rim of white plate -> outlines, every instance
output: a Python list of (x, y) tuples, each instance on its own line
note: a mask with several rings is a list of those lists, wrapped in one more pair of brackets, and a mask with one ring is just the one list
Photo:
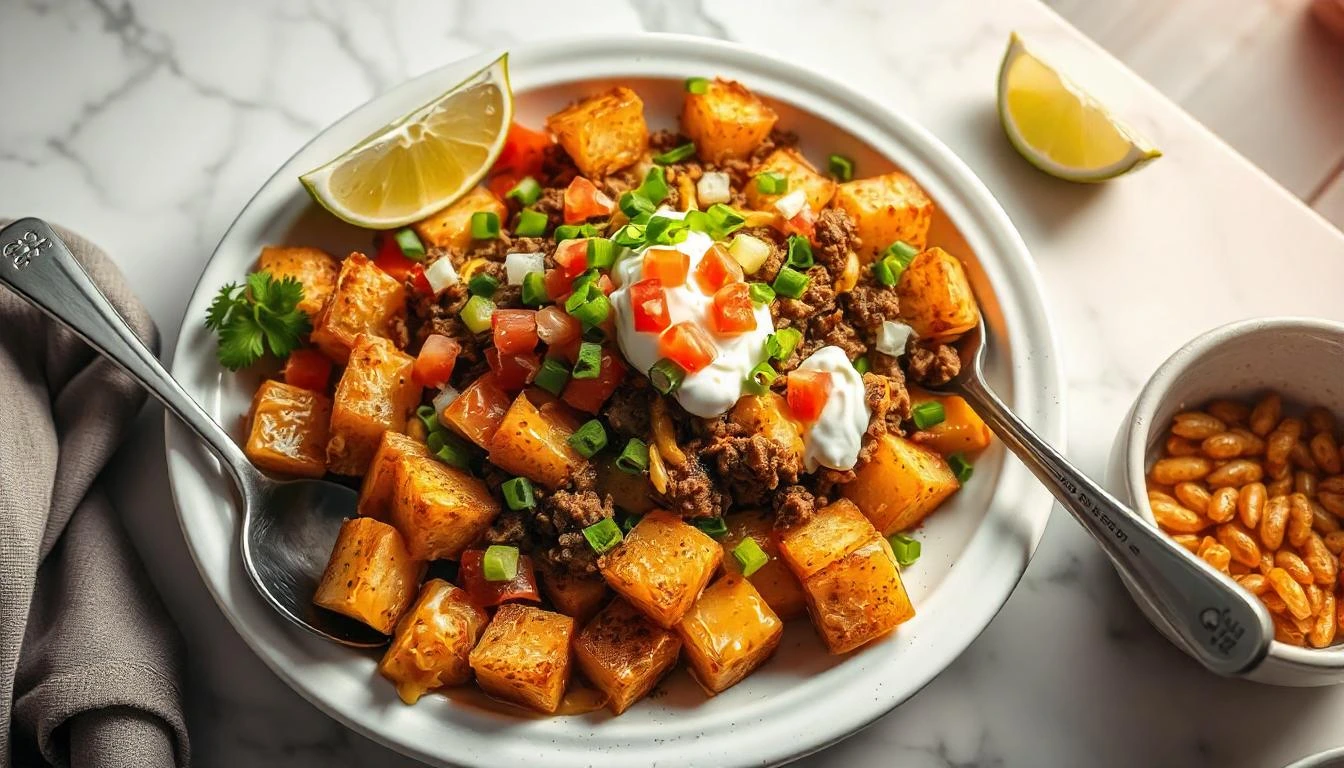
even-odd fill
[[(774, 764), (796, 759), (852, 735), (915, 694), (963, 652), (996, 615), (1018, 582), (1043, 533), (1054, 500), (1017, 461), (1003, 461), (986, 516), (936, 591), (966, 598), (930, 600), (915, 620), (920, 631), (900, 633), (779, 694), (746, 700), (736, 716), (719, 716), (707, 727), (679, 727), (675, 719), (640, 728), (618, 718), (579, 727), (574, 718), (506, 722), (469, 709), (455, 709), (447, 722), (435, 721), (452, 739), (430, 739), (417, 729), (416, 707), (371, 712), (366, 690), (375, 681), (349, 673), (358, 654), (304, 636), (268, 608), (247, 582), (237, 555), (234, 505), (227, 483), (204, 447), (170, 415), (165, 424), (170, 479), (180, 522), (191, 554), (215, 601), (253, 651), (291, 687), (334, 718), (373, 740), (428, 763), (496, 766), (534, 761), (557, 766), (649, 764), (675, 755), (675, 763), (722, 766)], [(577, 81), (628, 77), (681, 78), (704, 71), (740, 80), (768, 97), (794, 105), (848, 131), (915, 177), (966, 239), (997, 296), (1012, 357), (1005, 396), (1017, 413), (1047, 440), (1063, 449), (1065, 426), (1061, 364), (1038, 273), (1019, 234), (982, 182), (943, 144), (907, 118), (839, 82), (736, 44), (677, 35), (646, 34), (580, 38), (524, 45), (509, 51), (514, 92)], [(498, 56), (493, 50), (428, 72), (362, 105), (320, 133), (268, 179), (231, 226), (207, 264), (191, 298), (182, 328), (190, 330), (219, 284), (233, 278), (219, 256), (281, 215), (295, 216), (306, 196), (296, 177), (360, 136), (429, 96)], [(196, 335), (185, 330), (176, 343), (173, 373), (209, 412), (219, 413), (219, 384), (223, 375)], [(690, 708), (678, 714), (688, 722), (700, 720)]]

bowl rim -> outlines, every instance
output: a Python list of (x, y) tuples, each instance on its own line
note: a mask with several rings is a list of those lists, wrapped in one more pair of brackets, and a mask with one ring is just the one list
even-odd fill
[[(827, 106), (838, 114), (815, 113), (837, 126), (839, 113), (857, 116), (887, 150), (877, 150), (908, 166), (926, 188), (965, 235), (1000, 298), (1008, 298), (1001, 311), (1019, 323), (1010, 326), (1010, 402), (1044, 437), (1063, 449), (1066, 435), (1062, 360), (1039, 273), (1019, 233), (982, 181), (936, 137), (901, 113), (823, 75), (743, 45), (683, 35), (645, 33), (578, 37), (519, 45), (511, 49), (511, 60), (541, 59), (558, 64), (536, 87), (584, 79), (653, 76), (668, 80), (672, 75), (648, 69), (659, 55), (748, 74), (770, 84), (774, 97), (787, 102), (793, 96)], [(603, 751), (596, 745), (579, 754), (562, 751), (563, 744), (532, 740), (525, 746), (542, 751), (548, 763), (620, 765), (677, 750), (680, 759), (722, 765), (787, 762), (808, 755), (859, 731), (913, 696), (939, 674), (981, 634), (1015, 589), (1040, 541), (1054, 500), (1019, 464), (1005, 460), (994, 487), (994, 498), (1009, 496), (1014, 504), (991, 501), (986, 517), (973, 529), (966, 546), (990, 554), (980, 566), (996, 577), (986, 582), (974, 580), (976, 600), (957, 608), (964, 612), (960, 629), (923, 646), (925, 665), (900, 670), (906, 682), (886, 685), (879, 679), (860, 692), (846, 679), (834, 688), (851, 694), (846, 708), (823, 718), (801, 714), (782, 715), (779, 722), (749, 740), (754, 750), (740, 749), (752, 721), (734, 720), (736, 745), (732, 751), (716, 751), (710, 737), (632, 740), (629, 752)], [(202, 468), (214, 462), (171, 415), (164, 416), (174, 502), (192, 557), (217, 604), (251, 649), (294, 690), (344, 725), (399, 752), (436, 764), (480, 764), (475, 755), (450, 752), (403, 735), (323, 690), (310, 690), (304, 671), (286, 664), (269, 625), (252, 626), (251, 595), (237, 603), (232, 582), (216, 583), (188, 518), (188, 493), (201, 494)], [(425, 72), (360, 105), (319, 132), (273, 174), (240, 212), (205, 266), (186, 310), (184, 329), (199, 301), (210, 266), (242, 227), (275, 184), (286, 182), (292, 165), (332, 131), (415, 84), (478, 68), (499, 54), (490, 50)], [(174, 375), (190, 370), (189, 360), (200, 355), (190, 334), (183, 333), (175, 344)], [(969, 570), (952, 568), (942, 581), (950, 589), (965, 589)], [(833, 669), (879, 663), (851, 659)], [(600, 62), (621, 68), (617, 72), (595, 68)], [(610, 63), (619, 53), (627, 57), (618, 64)]]
[[(1205, 356), (1233, 339), (1292, 331), (1328, 334), (1344, 339), (1344, 323), (1322, 318), (1302, 316), (1274, 316), (1239, 320), (1213, 328), (1188, 341), (1162, 363), (1147, 381), (1137, 397), (1126, 426), (1123, 450), (1125, 484), (1132, 506), (1147, 523), (1156, 528), (1156, 522), (1147, 499), (1147, 438), (1153, 427), (1153, 417), (1164, 404), (1174, 382), (1200, 362)], [(1344, 645), (1325, 648), (1303, 648), (1272, 640), (1268, 656), (1297, 665), (1309, 668), (1344, 669)]]

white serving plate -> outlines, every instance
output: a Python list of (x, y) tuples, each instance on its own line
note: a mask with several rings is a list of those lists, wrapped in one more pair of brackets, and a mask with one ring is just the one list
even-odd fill
[[(792, 623), (775, 658), (745, 682), (707, 701), (682, 669), (673, 673), (655, 695), (616, 719), (605, 714), (524, 719), (435, 695), (406, 707), (375, 671), (376, 658), (310, 637), (274, 613), (252, 589), (237, 556), (238, 508), (217, 462), (170, 416), (166, 424), (169, 471), (181, 525), (197, 566), (218, 604), (248, 644), (288, 684), (333, 717), (381, 743), (432, 764), (486, 766), (763, 765), (791, 760), (853, 734), (913, 695), (951, 663), (978, 635), (1007, 600), (1042, 535), (1052, 504), (1050, 496), (996, 444), (979, 461), (968, 487), (921, 529), (924, 557), (904, 575), (918, 614), (887, 639), (844, 657), (827, 656), (805, 620)], [(797, 131), (814, 161), (836, 151), (854, 157), (861, 176), (900, 166), (921, 183), (938, 206), (931, 241), (964, 258), (995, 339), (988, 375), (1008, 403), (1048, 440), (1062, 447), (1065, 434), (1061, 368), (1037, 273), (1020, 237), (985, 187), (944, 145), (910, 121), (845, 86), (784, 62), (725, 43), (676, 36), (628, 35), (514, 48), (510, 63), (519, 121), (534, 127), (561, 105), (614, 83), (629, 84), (643, 96), (651, 128), (675, 127), (685, 77), (719, 75), (739, 80), (777, 105), (783, 127)], [(200, 321), (219, 286), (250, 271), (263, 243), (318, 245), (338, 254), (369, 247), (370, 237), (315, 208), (296, 177), (322, 164), (390, 120), (431, 99), (498, 55), (492, 52), (421, 75), (353, 111), (304, 147), (268, 180), (235, 221), (208, 262), (186, 312), (171, 371), (216, 420), (238, 433), (257, 379), (226, 373), (214, 360), (215, 343)]]

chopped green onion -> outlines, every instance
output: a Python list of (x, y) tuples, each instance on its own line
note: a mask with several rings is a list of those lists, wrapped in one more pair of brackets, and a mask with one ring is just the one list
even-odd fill
[(643, 246), (646, 241), (645, 225), (632, 222), (624, 226), (613, 235), (612, 239), (617, 245), (628, 248), (638, 248)]
[(888, 541), (898, 564), (902, 567), (912, 566), (919, 558), (921, 554), (921, 545), (919, 541), (900, 533), (895, 533), (888, 537)]
[(506, 582), (511, 581), (517, 576), (519, 552), (518, 547), (502, 545), (490, 545), (485, 551), (482, 563), (482, 572), (486, 582)]
[(765, 343), (765, 352), (770, 359), (783, 363), (791, 357), (802, 337), (801, 332), (794, 328), (788, 327), (779, 330), (769, 335)]
[(883, 253), (884, 256), (888, 256), (895, 257), (903, 267), (908, 266), (919, 253), (918, 249), (911, 245), (903, 241), (894, 241)]
[(743, 384), (744, 390), (753, 395), (763, 395), (768, 392), (771, 385), (778, 375), (769, 362), (762, 362), (755, 366), (749, 373)]
[(606, 332), (599, 326), (588, 326), (583, 329), (581, 336), (583, 341), (598, 343), (603, 343), (606, 339)]
[(870, 371), (871, 369), (871, 364), (867, 356), (860, 356), (853, 361), (853, 366), (857, 372), (861, 375)]
[(568, 439), (569, 445), (577, 452), (585, 458), (590, 458), (601, 450), (607, 443), (606, 431), (598, 420), (592, 419), (581, 425)]
[(533, 383), (554, 395), (559, 396), (570, 377), (569, 371), (565, 364), (553, 358), (546, 358), (537, 372)]
[(469, 468), (471, 461), (471, 452), (467, 445), (454, 435), (442, 429), (431, 434), (431, 439), (438, 438), (432, 442), (439, 443), (438, 447), (430, 446), (436, 458), (444, 463), (457, 468), (464, 469)]
[(831, 154), (828, 158), (828, 167), (831, 175), (840, 181), (845, 182), (849, 181), (853, 178), (854, 170), (854, 163), (850, 158), (837, 154)]
[(692, 521), (693, 525), (702, 532), (714, 538), (719, 538), (727, 534), (728, 530), (723, 517), (713, 517), (699, 518)]
[(572, 375), (576, 379), (594, 379), (598, 377), (601, 367), (602, 346), (598, 343), (585, 341), (581, 343)]
[(682, 161), (694, 154), (696, 149), (694, 142), (689, 142), (652, 157), (653, 162), (663, 165), (675, 163)]
[(648, 468), (649, 458), (648, 445), (638, 438), (631, 438), (627, 443), (616, 460), (615, 464), (618, 469), (629, 474), (640, 474)]
[(709, 207), (706, 211), (712, 226), (711, 233), (715, 240), (722, 240), (745, 224), (745, 217), (735, 209), (723, 203), (717, 203)]
[(490, 299), (474, 294), (466, 303), (460, 313), (462, 321), (472, 333), (480, 333), (491, 329), (491, 318), (495, 309), (495, 305)]
[(656, 209), (656, 205), (645, 197), (633, 191), (627, 191), (621, 195), (618, 201), (618, 206), (622, 212), (634, 222), (639, 223), (645, 222)]
[(524, 209), (519, 212), (514, 232), (517, 236), (526, 237), (539, 237), (544, 236), (548, 221), (547, 216), (541, 212), (529, 209)]
[(531, 272), (524, 275), (521, 291), (521, 301), (528, 306), (540, 306), (551, 301), (545, 286), (544, 274), (540, 272)]
[(416, 410), (415, 415), (424, 425), (429, 433), (443, 429), (442, 425), (438, 419), (437, 412), (433, 406), (429, 405), (421, 405)]
[(604, 518), (598, 522), (583, 529), (583, 533), (591, 548), (598, 554), (604, 554), (619, 545), (623, 538), (621, 529), (612, 518)]
[(944, 421), (946, 417), (944, 405), (937, 401), (928, 401), (915, 405), (911, 410), (912, 420), (918, 429), (927, 429)]
[(655, 166), (649, 169), (642, 184), (635, 190), (636, 194), (642, 196), (655, 205), (659, 204), (668, 197), (669, 189), (667, 185), (663, 168)]
[(748, 536), (732, 550), (732, 554), (741, 567), (743, 576), (748, 578), (769, 562), (769, 557), (754, 538)]
[(752, 301), (757, 304), (767, 305), (774, 301), (776, 297), (775, 291), (770, 285), (760, 282), (753, 282), (748, 284), (749, 294)]
[(761, 194), (778, 195), (782, 195), (788, 191), (788, 177), (779, 172), (768, 171), (758, 174), (755, 178), (757, 189)]
[(602, 234), (601, 228), (591, 223), (584, 223), (580, 224), (563, 224), (556, 227), (552, 236), (557, 243), (565, 240), (582, 238), (597, 237)]
[(572, 293), (566, 298), (564, 306), (566, 312), (572, 314), (580, 307), (593, 298), (597, 294), (602, 292), (593, 283), (593, 278), (586, 279), (587, 272), (574, 280), (572, 284)]
[(493, 297), (499, 287), (499, 280), (491, 275), (485, 274), (476, 274), (468, 281), (468, 290), (474, 296), (480, 296), (488, 299)]
[(472, 214), (470, 221), (470, 232), (473, 239), (482, 240), (498, 238), (500, 231), (500, 222), (497, 214), (490, 211), (479, 211)]
[(662, 216), (654, 216), (647, 221), (645, 230), (647, 243), (659, 245), (672, 245), (684, 241), (689, 228), (685, 221)]
[(962, 453), (958, 452), (951, 455), (947, 459), (949, 467), (957, 478), (959, 483), (963, 485), (969, 480), (973, 472), (973, 465)]
[(639, 522), (642, 516), (631, 514), (624, 514), (620, 522), (619, 527), (623, 534), (628, 534)]
[(790, 267), (786, 266), (780, 269), (772, 285), (777, 294), (790, 298), (796, 299), (801, 297), (807, 289), (810, 280), (807, 275)]
[(709, 84), (709, 79), (701, 77), (693, 77), (685, 80), (685, 89), (690, 93), (700, 95), (707, 92)]
[(676, 362), (668, 358), (661, 358), (649, 370), (648, 375), (652, 385), (661, 394), (668, 395), (676, 391), (680, 386), (686, 375), (686, 371)]
[(515, 477), (505, 481), (501, 485), (501, 491), (507, 506), (511, 510), (521, 510), (530, 509), (536, 506), (536, 500), (533, 486), (530, 480), (524, 477)]
[(415, 231), (410, 228), (403, 228), (395, 233), (394, 237), (403, 255), (412, 261), (421, 262), (425, 259), (426, 249)]
[(565, 306), (566, 312), (589, 327), (599, 325), (605, 321), (610, 311), (610, 302), (594, 282), (588, 282), (575, 291), (566, 301)]
[(706, 212), (692, 209), (685, 212), (684, 220), (691, 231), (699, 232), (707, 234), (711, 232), (712, 224)]
[(533, 177), (529, 176), (519, 181), (515, 186), (506, 193), (506, 197), (518, 201), (521, 206), (529, 206), (537, 202), (542, 193), (542, 187)]
[(887, 287), (891, 287), (896, 285), (899, 279), (899, 274), (902, 269), (891, 256), (873, 261), (872, 270), (874, 278), (880, 285)]
[(811, 246), (807, 238), (792, 234), (788, 239), (787, 252), (787, 261), (789, 265), (801, 269), (807, 269), (815, 264)]
[(614, 265), (618, 253), (616, 245), (612, 240), (600, 238), (592, 238), (588, 240), (587, 257), (587, 264), (589, 268), (608, 269)]

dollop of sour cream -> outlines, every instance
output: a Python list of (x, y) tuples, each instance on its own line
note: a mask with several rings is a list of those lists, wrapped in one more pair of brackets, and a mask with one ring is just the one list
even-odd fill
[[(687, 375), (675, 393), (676, 400), (690, 413), (707, 419), (728, 411), (744, 393), (743, 385), (752, 368), (764, 359), (764, 343), (773, 330), (773, 321), (768, 307), (759, 304), (753, 307), (757, 328), (740, 334), (720, 335), (714, 331), (711, 319), (712, 296), (704, 294), (694, 280), (695, 270), (713, 243), (712, 239), (704, 233), (688, 231), (685, 240), (672, 246), (651, 246), (659, 248), (673, 248), (687, 255), (690, 263), (687, 279), (681, 286), (664, 287), (670, 323), (690, 322), (704, 331), (717, 350), (713, 362), (704, 369)], [(645, 375), (660, 358), (657, 333), (635, 331), (629, 287), (643, 278), (643, 252), (648, 248), (642, 248), (618, 261), (612, 272), (613, 283), (618, 287), (609, 297), (616, 316), (617, 339), (623, 355), (631, 365)], [(655, 215), (675, 219), (685, 219), (685, 213), (660, 209)]]
[(821, 466), (839, 470), (852, 469), (856, 463), (872, 412), (867, 404), (862, 377), (840, 347), (830, 345), (818, 349), (798, 366), (798, 370), (816, 370), (830, 373), (831, 388), (819, 419), (804, 429), (804, 465), (810, 473)]

